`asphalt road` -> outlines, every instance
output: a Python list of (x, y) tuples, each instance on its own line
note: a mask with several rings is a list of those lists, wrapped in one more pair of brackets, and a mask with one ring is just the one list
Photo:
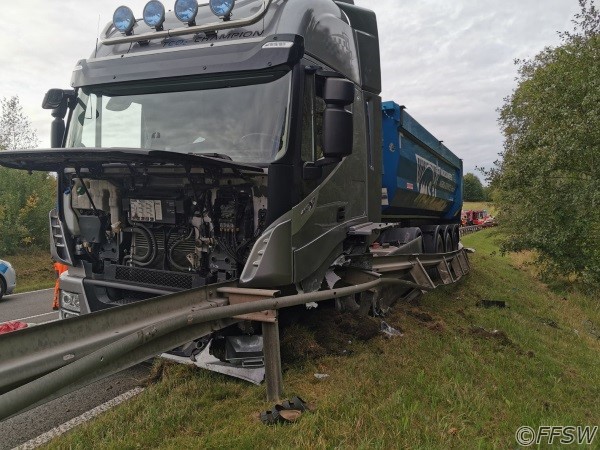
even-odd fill
[(53, 289), (47, 289), (36, 291), (4, 296), (0, 302), (0, 323), (11, 321), (19, 321), (38, 324), (58, 319), (58, 312), (52, 310), (53, 293)]
[[(4, 421), (0, 423), (0, 450), (11, 449), (39, 436), (140, 385), (143, 380), (148, 376), (150, 368), (149, 364), (141, 364), (90, 385), (86, 387)], [(19, 321), (40, 324), (58, 319), (58, 312), (52, 310), (53, 289), (43, 290), (6, 296), (0, 301), (0, 323), (11, 321)]]
[(8, 450), (23, 444), (112, 399), (140, 385), (150, 372), (150, 364), (141, 364), (92, 384), (75, 392), (71, 393), (28, 411), (0, 422), (0, 450)]

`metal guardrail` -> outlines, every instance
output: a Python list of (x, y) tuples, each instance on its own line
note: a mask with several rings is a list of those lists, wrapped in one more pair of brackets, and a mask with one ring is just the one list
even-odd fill
[[(132, 366), (146, 359), (233, 324), (253, 314), (252, 319), (263, 321), (263, 332), (267, 394), (269, 400), (277, 400), (282, 392), (281, 363), (279, 349), (279, 330), (276, 318), (267, 312), (299, 305), (344, 297), (386, 286), (401, 285), (417, 292), (430, 290), (436, 287), (425, 268), (437, 267), (442, 284), (451, 284), (470, 271), (466, 250), (461, 248), (457, 251), (439, 255), (400, 255), (375, 257), (373, 265), (379, 272), (348, 268), (341, 269), (342, 276), (361, 281), (353, 286), (281, 297), (278, 291), (236, 288), (235, 281), (168, 295), (141, 302), (28, 329), (0, 336), (0, 421), (20, 411), (65, 394), (99, 379)], [(397, 279), (409, 275), (414, 281)]]
[(483, 229), (483, 227), (479, 225), (472, 225), (474, 226), (470, 226), (462, 227), (460, 229), (460, 235), (461, 237), (465, 235), (471, 234), (475, 232), (479, 231)]

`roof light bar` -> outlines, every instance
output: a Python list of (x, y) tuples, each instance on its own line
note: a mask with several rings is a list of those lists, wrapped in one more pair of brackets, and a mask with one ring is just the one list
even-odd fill
[[(111, 30), (107, 30), (106, 34), (100, 41), (102, 45), (112, 45), (160, 39), (170, 38), (189, 35), (195, 33), (203, 33), (248, 26), (255, 24), (265, 16), (271, 4), (275, 0), (262, 0), (262, 7), (250, 16), (239, 19), (218, 21), (206, 24), (183, 27), (168, 30), (147, 32), (137, 35), (132, 35), (131, 30), (127, 36), (116, 36), (108, 37), (112, 34)], [(135, 24), (135, 18), (133, 23)]]

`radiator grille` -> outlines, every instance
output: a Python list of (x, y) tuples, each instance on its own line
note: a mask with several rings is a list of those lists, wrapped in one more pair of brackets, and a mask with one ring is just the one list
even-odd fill
[(128, 281), (141, 284), (175, 288), (180, 289), (190, 289), (194, 287), (194, 274), (189, 274), (181, 273), (122, 266), (116, 266), (115, 279), (121, 281)]

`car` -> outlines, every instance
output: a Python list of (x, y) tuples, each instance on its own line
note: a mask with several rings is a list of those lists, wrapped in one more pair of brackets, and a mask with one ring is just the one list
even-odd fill
[(5, 294), (11, 294), (14, 290), (16, 286), (16, 273), (12, 265), (7, 261), (0, 259), (0, 301)]

